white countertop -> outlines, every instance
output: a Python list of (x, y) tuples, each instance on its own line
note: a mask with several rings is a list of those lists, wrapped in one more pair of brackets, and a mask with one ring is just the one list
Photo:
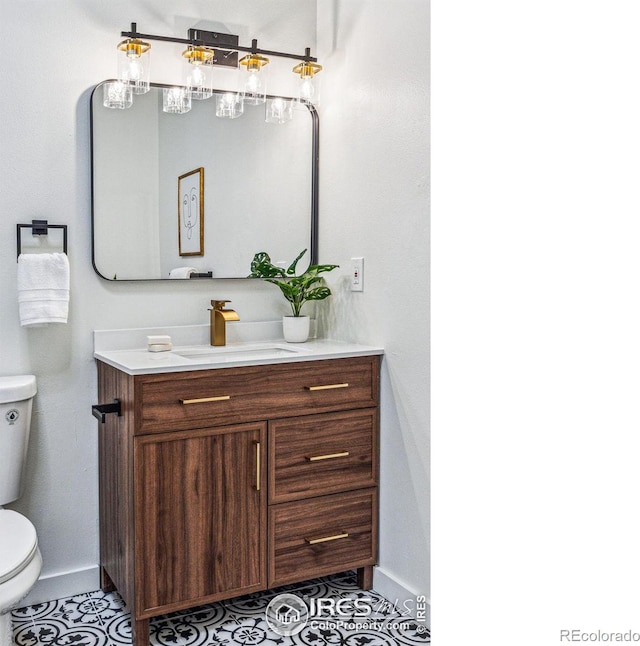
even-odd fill
[[(126, 330), (95, 330), (94, 335), (94, 357), (128, 374), (134, 375), (214, 369), (243, 366), (264, 365), (384, 354), (381, 347), (356, 344), (327, 339), (311, 339), (304, 343), (288, 343), (277, 337), (279, 322), (246, 323), (242, 326), (239, 322), (227, 327), (228, 343), (221, 347), (211, 347), (208, 342), (209, 326), (183, 326)], [(160, 334), (172, 336), (173, 347), (171, 351), (149, 352), (146, 346), (146, 336)]]

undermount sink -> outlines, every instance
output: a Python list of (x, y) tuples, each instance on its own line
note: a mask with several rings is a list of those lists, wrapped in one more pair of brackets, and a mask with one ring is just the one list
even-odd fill
[(309, 351), (300, 347), (290, 346), (283, 344), (262, 344), (245, 344), (237, 346), (205, 347), (180, 350), (173, 351), (173, 354), (182, 358), (196, 360), (200, 362), (205, 361), (223, 361), (227, 358), (238, 358), (249, 355), (256, 358), (265, 357), (276, 357), (289, 356), (304, 353)]

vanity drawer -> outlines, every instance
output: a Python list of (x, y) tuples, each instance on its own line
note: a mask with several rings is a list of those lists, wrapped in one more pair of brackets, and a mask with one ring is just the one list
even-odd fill
[(339, 572), (376, 563), (377, 527), (377, 490), (373, 488), (345, 493), (330, 495), (308, 500), (284, 503), (270, 507), (269, 520), (269, 587), (275, 586)]
[(194, 371), (178, 373), (139, 375), (135, 377), (135, 390), (136, 434), (142, 434), (214, 426), (288, 416), (294, 411), (296, 415), (302, 415), (376, 406), (378, 402), (379, 356), (362, 357)]
[(364, 409), (344, 412), (276, 420), (269, 423), (269, 503), (278, 503), (373, 486), (377, 485), (377, 409)]

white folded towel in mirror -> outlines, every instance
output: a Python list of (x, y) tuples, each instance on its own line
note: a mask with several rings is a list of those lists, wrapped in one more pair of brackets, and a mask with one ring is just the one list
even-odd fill
[(198, 270), (192, 267), (181, 267), (170, 270), (169, 279), (189, 279), (194, 272), (195, 274)]
[(22, 326), (43, 326), (49, 323), (67, 323), (68, 314), (70, 275), (69, 264), (67, 255), (63, 253), (19, 254), (17, 280), (20, 322)]

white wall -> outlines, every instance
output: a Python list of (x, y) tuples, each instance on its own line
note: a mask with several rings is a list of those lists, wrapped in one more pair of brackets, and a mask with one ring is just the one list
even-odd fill
[[(406, 60), (428, 59), (428, 1), (334, 0), (270, 0), (269, 4), (242, 0), (145, 0), (104, 2), (100, 0), (6, 0), (0, 4), (0, 53), (2, 81), (13, 100), (0, 102), (0, 159), (2, 232), (0, 243), (0, 374), (36, 373), (38, 382), (25, 496), (12, 506), (30, 517), (37, 528), (44, 559), (43, 578), (31, 599), (58, 597), (97, 588), (97, 483), (96, 422), (89, 413), (97, 398), (92, 329), (206, 323), (210, 298), (230, 298), (243, 320), (275, 319), (287, 309), (273, 286), (229, 280), (205, 284), (108, 283), (99, 279), (91, 269), (90, 244), (89, 92), (93, 85), (115, 74), (115, 43), (133, 20), (142, 32), (181, 35), (191, 26), (238, 33), (242, 44), (257, 36), (261, 46), (288, 51), (316, 50), (316, 19), (318, 23), (318, 51), (324, 65), (321, 118), (320, 262), (340, 262), (344, 269), (331, 275), (336, 297), (324, 311), (322, 325), (330, 334), (360, 341), (382, 343), (386, 349), (382, 386), (382, 462), (381, 551), (375, 586), (389, 596), (429, 592), (428, 389), (429, 278), (428, 255), (428, 77), (409, 68)], [(40, 217), (69, 225), (69, 253), (72, 270), (70, 324), (30, 330), (18, 326), (14, 224)], [(181, 71), (175, 52), (163, 57), (159, 47), (153, 53), (154, 81), (178, 83)], [(349, 257), (365, 256), (365, 293), (353, 294), (345, 288)], [(19, 50), (27, 24), (35, 65), (26, 67)], [(291, 94), (286, 83), (272, 91)]]
[(320, 167), (320, 257), (347, 266), (351, 257), (365, 257), (364, 293), (350, 293), (344, 279), (330, 278), (337, 291), (327, 323), (337, 335), (361, 342), (374, 341), (385, 346), (381, 412), (381, 524), (380, 563), (374, 582), (377, 589), (391, 599), (429, 593), (429, 313), (429, 0), (339, 0), (318, 3), (318, 55), (324, 65), (322, 93)]

